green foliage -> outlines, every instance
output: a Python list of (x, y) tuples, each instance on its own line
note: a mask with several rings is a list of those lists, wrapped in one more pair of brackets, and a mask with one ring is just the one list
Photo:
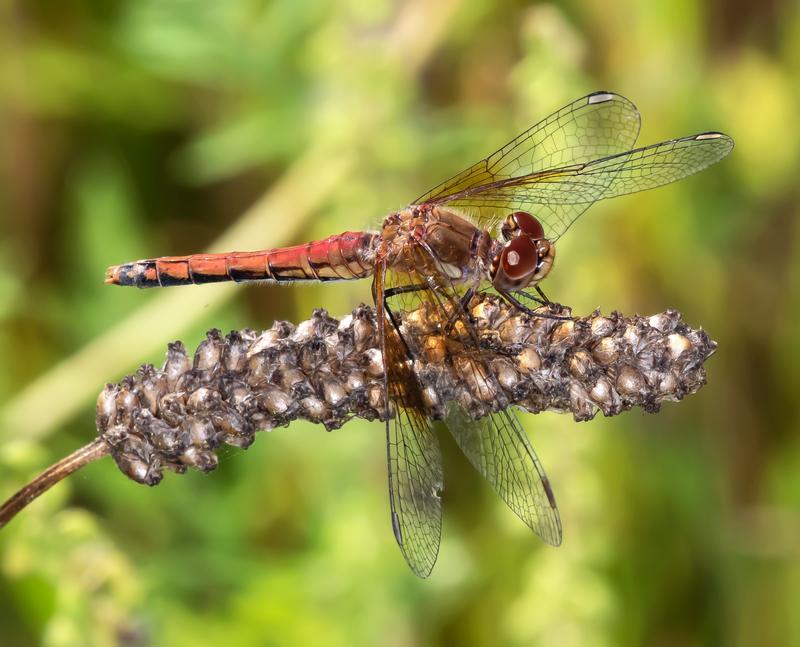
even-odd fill
[(557, 550), (544, 547), (491, 493), (452, 446), (446, 445), (445, 538), (433, 578), (418, 582), (405, 567), (389, 528), (382, 426), (355, 423), (332, 435), (305, 424), (264, 434), (247, 453), (230, 450), (214, 474), (171, 477), (153, 491), (126, 481), (108, 460), (88, 468), (44, 496), (0, 534), (0, 644), (11, 645), (268, 644), (783, 644), (798, 643), (800, 456), (797, 406), (800, 301), (798, 104), (800, 100), (800, 12), (796, 3), (717, 7), (694, 0), (666, 3), (619, 2), (495, 3), (487, 0), (397, 3), (367, 0), (321, 3), (280, 0), (72, 2), (13, 3), (0, 11), (0, 478), (2, 498), (50, 462), (93, 437), (94, 399), (102, 387), (147, 361), (159, 362), (167, 341), (179, 337), (195, 345), (206, 328), (269, 327), (275, 318), (304, 319), (315, 306), (340, 314), (369, 297), (369, 283), (300, 288), (207, 286), (146, 293), (103, 286), (104, 267), (137, 257), (281, 245), (368, 226), (567, 101), (595, 89), (611, 88), (633, 99), (643, 114), (642, 144), (713, 128), (731, 133), (738, 146), (724, 163), (679, 185), (595, 206), (563, 240), (547, 293), (582, 313), (593, 309), (652, 312), (675, 307), (721, 342), (704, 391), (654, 417), (637, 413), (582, 425), (552, 414), (525, 419), (555, 488), (564, 520), (565, 544)]

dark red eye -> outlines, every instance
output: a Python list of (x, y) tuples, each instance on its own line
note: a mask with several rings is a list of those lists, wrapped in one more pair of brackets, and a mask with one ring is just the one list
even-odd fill
[(538, 261), (538, 254), (536, 246), (532, 239), (525, 236), (515, 238), (504, 246), (501, 256), (502, 268), (508, 277), (515, 280), (525, 277), (535, 271)]
[(521, 211), (517, 211), (512, 214), (512, 217), (516, 223), (520, 231), (526, 235), (534, 239), (540, 239), (544, 238), (544, 230), (542, 225), (534, 216), (527, 212)]

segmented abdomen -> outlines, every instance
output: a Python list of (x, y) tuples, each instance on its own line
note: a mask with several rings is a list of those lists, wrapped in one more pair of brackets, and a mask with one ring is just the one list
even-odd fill
[(111, 267), (106, 272), (106, 283), (135, 286), (141, 288), (232, 281), (238, 282), (257, 281), (277, 282), (350, 280), (363, 278), (372, 274), (379, 234), (375, 232), (346, 232), (325, 239), (290, 247), (250, 252), (237, 252), (218, 254), (200, 254), (176, 257), (165, 257), (143, 260)]

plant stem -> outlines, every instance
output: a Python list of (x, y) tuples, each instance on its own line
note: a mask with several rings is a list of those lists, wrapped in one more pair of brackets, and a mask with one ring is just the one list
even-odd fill
[(111, 449), (103, 438), (98, 438), (54, 464), (17, 492), (0, 506), (0, 530), (19, 512), (35, 499), (61, 480), (90, 463), (108, 454)]

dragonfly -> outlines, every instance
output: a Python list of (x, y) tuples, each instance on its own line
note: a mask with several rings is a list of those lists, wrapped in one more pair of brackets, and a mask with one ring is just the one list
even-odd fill
[[(427, 578), (437, 560), (441, 535), (443, 476), (441, 452), (430, 411), (433, 395), (419, 387), (412, 369), (416, 362), (432, 361), (430, 344), (403, 333), (402, 312), (418, 311), (422, 305), (438, 315), (443, 339), (457, 340), (459, 369), (473, 392), (502, 394), (486, 366), (489, 360), (469, 315), (469, 299), (480, 291), (494, 291), (522, 312), (537, 316), (549, 302), (539, 284), (553, 269), (557, 241), (588, 208), (597, 201), (662, 186), (698, 172), (724, 158), (734, 146), (731, 138), (720, 132), (704, 132), (634, 149), (640, 129), (640, 113), (631, 101), (612, 91), (590, 93), (564, 106), (483, 159), (418, 197), (408, 206), (386, 216), (379, 231), (351, 231), (291, 247), (253, 251), (154, 258), (108, 267), (106, 283), (143, 288), (232, 281), (273, 283), (372, 279), (379, 347), (382, 351), (389, 494), (392, 528), (405, 560), (416, 575)], [(514, 410), (498, 395), (488, 415), (474, 416), (469, 402), (449, 402), (440, 415), (460, 449), (512, 510), (546, 543), (556, 546), (562, 542), (562, 526), (552, 486)], [(436, 360), (452, 362), (443, 343)]]

